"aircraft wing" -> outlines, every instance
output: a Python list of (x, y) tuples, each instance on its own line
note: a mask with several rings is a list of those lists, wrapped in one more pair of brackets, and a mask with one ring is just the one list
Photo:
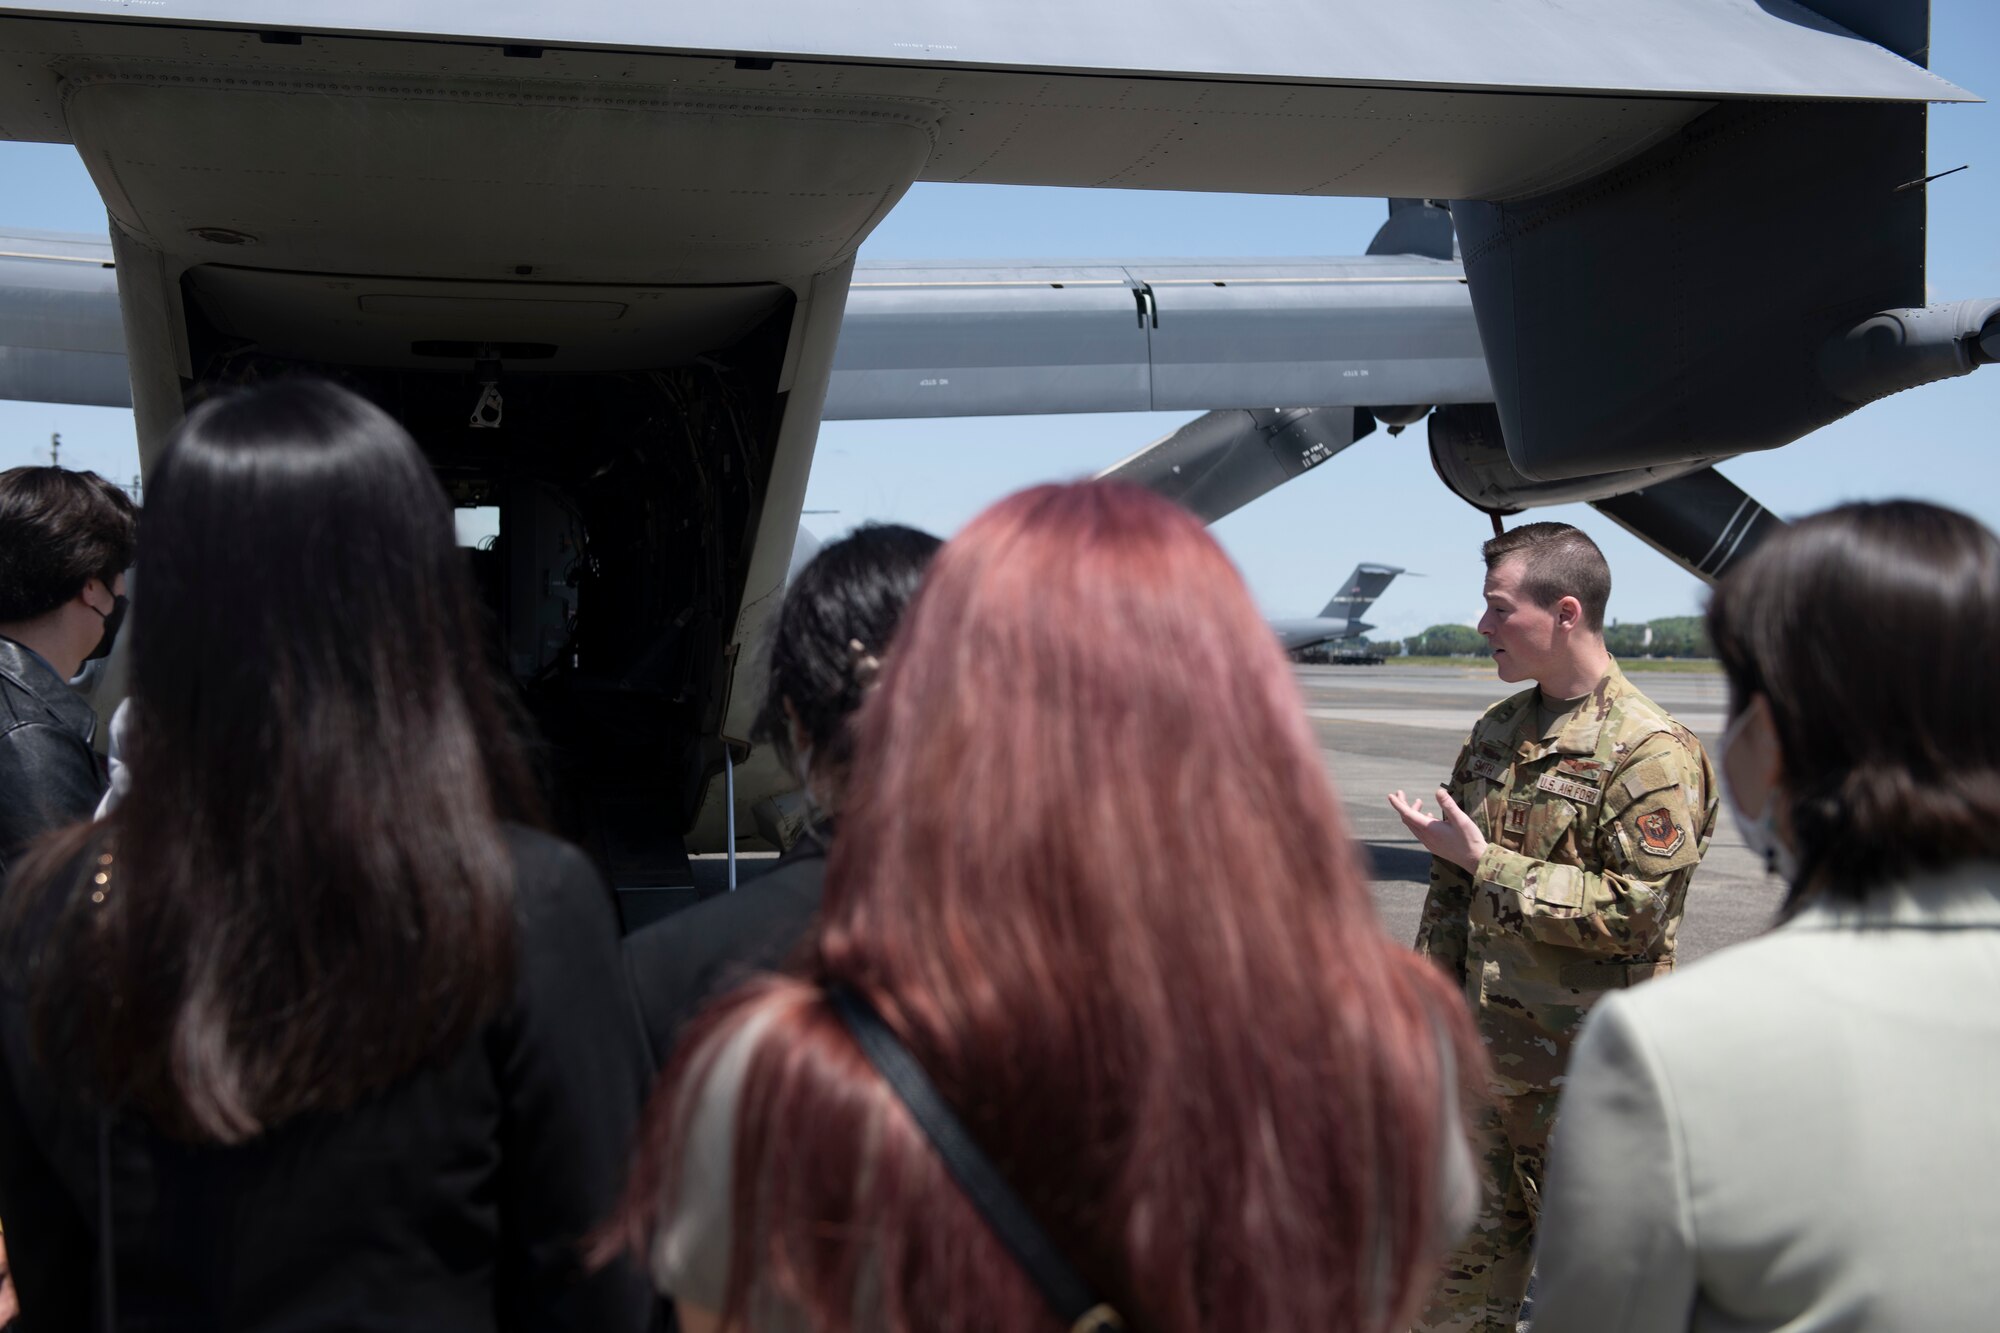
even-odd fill
[[(1244, 260), (1233, 259), (978, 265), (859, 264), (850, 288), (823, 416), (842, 419), (1213, 409), (1273, 404), (1353, 407), (1488, 402), (1493, 396), (1462, 271), (1457, 263), (1409, 256), (1366, 256), (1346, 259)], [(128, 407), (130, 395), (110, 245), (104, 238), (76, 234), (0, 232), (0, 398)]]
[(1485, 402), (1493, 396), (1461, 267), (1455, 262), (1406, 255), (1268, 260), (1214, 259), (985, 266), (870, 263), (856, 265), (824, 414), (829, 419)]
[(15, 230), (0, 232), (0, 398), (104, 406), (130, 406), (130, 387), (124, 333), (118, 310), (115, 272), (108, 238), (53, 232)]
[[(423, 53), (420, 86), (566, 77), (585, 90), (578, 111), (601, 101), (631, 114), (733, 108), (746, 91), (810, 117), (838, 102), (875, 119), (906, 117), (929, 139), (917, 180), (1477, 199), (1536, 194), (1597, 173), (1668, 137), (1720, 100), (1811, 99), (1890, 104), (1969, 99), (1969, 94), (1882, 45), (1789, 0), (1540, 0), (1470, 5), (1460, 0), (1244, 0), (1225, 6), (1206, 0), (887, 0), (859, 8), (787, 0), (728, 6), (641, 6), (618, 0), (411, 5), (400, 0), (146, 0), (145, 5), (72, 0), (0, 6), (21, 21), (0, 43), (17, 75), (0, 82), (0, 137), (65, 141), (100, 130), (99, 119), (141, 76), (151, 98), (170, 77), (192, 105), (204, 100), (203, 44), (189, 43), (186, 68), (168, 73), (158, 43), (132, 39), (136, 25), (229, 33), (245, 44), (303, 42), (305, 52), (255, 51), (274, 94), (293, 88), (292, 66), (315, 75), (297, 87), (341, 94), (311, 58), (315, 38), (378, 39)], [(266, 132), (308, 142), (280, 99), (269, 103)], [(720, 63), (721, 70), (659, 68), (683, 60)], [(1864, 0), (1820, 0), (1820, 12), (1861, 6)]]
[[(268, 31), (430, 38), (447, 32), (459, 40), (512, 44), (1063, 75), (1112, 73), (1423, 89), (1606, 93), (1669, 97), (1948, 100), (1964, 93), (1872, 43), (1859, 42), (1833, 17), (1868, 0), (1807, 6), (1782, 0), (1525, 0), (1472, 6), (1460, 0), (1400, 0), (1393, 6), (1350, 0), (1245, 0), (1223, 7), (1204, 0), (1021, 0), (1002, 6), (975, 0), (878, 0), (859, 8), (792, 0), (728, 6), (635, 6), (624, 0), (581, 0), (555, 7), (532, 0), (488, 0), (478, 5), (411, 4), (403, 0), (297, 0), (277, 8), (265, 0), (148, 0), (143, 15), (150, 22)], [(5, 5), (14, 13), (103, 18), (104, 0)]]

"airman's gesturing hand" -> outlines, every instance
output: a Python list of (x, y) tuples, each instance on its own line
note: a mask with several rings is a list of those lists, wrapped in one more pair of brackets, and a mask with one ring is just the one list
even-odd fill
[(1436, 791), (1441, 816), (1433, 817), (1424, 812), (1422, 798), (1409, 799), (1401, 789), (1388, 795), (1389, 803), (1419, 842), (1431, 853), (1469, 872), (1475, 871), (1487, 848), (1487, 840), (1474, 822), (1456, 803), (1442, 786)]

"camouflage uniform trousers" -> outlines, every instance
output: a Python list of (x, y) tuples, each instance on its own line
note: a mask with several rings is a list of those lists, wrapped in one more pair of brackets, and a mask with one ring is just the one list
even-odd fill
[(1533, 1268), (1533, 1248), (1546, 1155), (1558, 1099), (1556, 1089), (1500, 1097), (1483, 1109), (1474, 1131), (1487, 1185), (1478, 1219), (1472, 1231), (1447, 1258), (1427, 1306), (1415, 1327), (1423, 1333), (1513, 1333)]

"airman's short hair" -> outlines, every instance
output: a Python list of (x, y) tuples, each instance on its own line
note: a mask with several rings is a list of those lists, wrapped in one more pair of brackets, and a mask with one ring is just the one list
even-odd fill
[(132, 564), (136, 550), (137, 510), (128, 496), (116, 486), (92, 472), (31, 465), (0, 472), (0, 625), (36, 620), (76, 596), (91, 577), (109, 582)]
[(1551, 609), (1565, 596), (1574, 596), (1581, 605), (1585, 626), (1601, 633), (1612, 584), (1607, 561), (1594, 541), (1574, 526), (1558, 522), (1537, 522), (1520, 526), (1488, 540), (1481, 549), (1489, 573), (1505, 561), (1519, 556), (1524, 562), (1523, 592), (1540, 607)]

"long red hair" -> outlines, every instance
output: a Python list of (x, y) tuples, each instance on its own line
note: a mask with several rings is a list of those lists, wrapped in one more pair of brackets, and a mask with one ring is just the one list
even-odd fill
[(857, 1285), (869, 1294), (868, 1328), (929, 1331), (1052, 1329), (1055, 1320), (825, 1004), (823, 986), (840, 981), (870, 997), (1068, 1257), (1140, 1331), (1403, 1328), (1436, 1271), (1445, 1091), (1444, 1042), (1468, 1071), (1478, 1060), (1461, 1001), (1437, 972), (1386, 938), (1287, 663), (1225, 554), (1192, 516), (1146, 491), (1116, 483), (1031, 488), (990, 507), (940, 552), (857, 721), (853, 776), (830, 859), (820, 934), (804, 974), (756, 984), (706, 1015), (656, 1093), (619, 1231), (644, 1245), (677, 1187), (691, 1089), (729, 1035), (761, 1022), (739, 1109), (729, 1319), (742, 1318), (752, 1280), (802, 1308), (816, 1330), (853, 1328)]

